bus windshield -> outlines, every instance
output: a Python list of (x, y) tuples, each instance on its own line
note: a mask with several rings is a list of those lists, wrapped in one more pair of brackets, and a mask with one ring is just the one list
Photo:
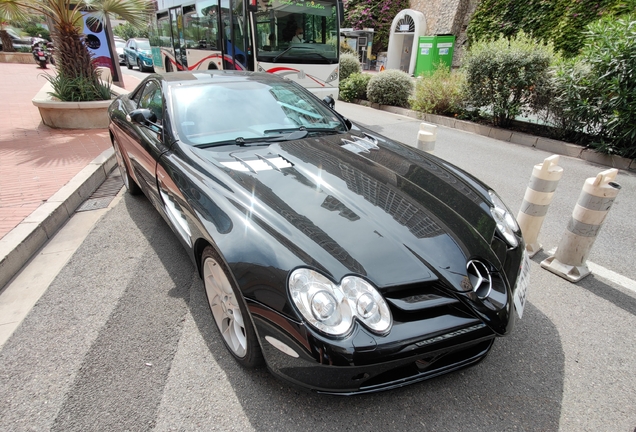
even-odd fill
[(283, 63), (333, 64), (338, 62), (338, 24), (336, 0), (270, 0), (259, 3), (259, 8), (255, 15), (256, 21), (256, 50), (257, 60), (261, 62)]

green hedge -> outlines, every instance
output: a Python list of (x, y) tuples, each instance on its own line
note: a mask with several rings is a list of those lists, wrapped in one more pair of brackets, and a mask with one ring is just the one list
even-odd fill
[(636, 14), (621, 19), (605, 18), (589, 25), (586, 31), (587, 38), (583, 46), (581, 54), (575, 59), (559, 64), (551, 86), (546, 87), (544, 98), (548, 110), (548, 118), (560, 131), (563, 137), (592, 147), (603, 153), (619, 155), (630, 158), (636, 158)]
[(353, 102), (354, 99), (367, 99), (367, 86), (372, 76), (369, 74), (357, 73), (353, 73), (345, 80), (340, 82), (339, 91), (339, 95), (340, 99), (346, 102)]
[(467, 103), (477, 108), (490, 111), (495, 125), (505, 127), (531, 105), (535, 97), (535, 91), (537, 87), (544, 87), (549, 78), (549, 68), (555, 57), (551, 46), (542, 45), (521, 31), (515, 37), (508, 39), (503, 36), (493, 42), (479, 42), (472, 45), (465, 58), (463, 67), (466, 74), (466, 93)]
[(360, 73), (361, 69), (360, 61), (359, 61), (357, 56), (354, 54), (345, 53), (345, 54), (340, 55), (339, 68), (339, 75), (340, 81), (346, 80), (351, 74), (356, 73)]
[(406, 73), (398, 70), (386, 70), (372, 76), (367, 87), (367, 95), (369, 101), (385, 105), (391, 105), (401, 107), (409, 107), (409, 99), (413, 90), (413, 83), (410, 76)]
[(465, 74), (461, 71), (456, 71), (452, 72), (448, 69), (444, 67), (438, 67), (431, 76), (421, 76), (416, 80), (414, 97), (411, 100), (411, 107), (415, 110), (426, 113), (446, 115), (451, 115), (459, 113), (463, 111), (464, 99), (463, 87), (465, 86)]

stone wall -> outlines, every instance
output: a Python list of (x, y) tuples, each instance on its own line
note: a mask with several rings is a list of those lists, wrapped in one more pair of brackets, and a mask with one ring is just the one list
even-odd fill
[(452, 34), (456, 36), (456, 44), (454, 52), (453, 67), (459, 67), (464, 51), (464, 46), (466, 39), (466, 28), (480, 0), (410, 0), (410, 8), (421, 12), (425, 15), (427, 26), (427, 33), (431, 35), (444, 34)]

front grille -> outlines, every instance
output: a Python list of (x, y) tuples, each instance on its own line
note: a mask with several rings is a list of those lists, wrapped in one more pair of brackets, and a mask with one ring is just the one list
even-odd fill
[(432, 282), (416, 283), (396, 289), (384, 294), (393, 315), (394, 321), (399, 322), (408, 322), (421, 320), (446, 315), (452, 315), (464, 317), (473, 316), (469, 311), (458, 299), (448, 292), (442, 283), (438, 281)]

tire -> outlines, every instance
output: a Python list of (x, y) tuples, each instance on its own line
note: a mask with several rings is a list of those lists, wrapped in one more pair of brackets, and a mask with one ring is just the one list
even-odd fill
[(125, 63), (128, 70), (132, 69), (132, 65), (129, 62), (128, 57), (129, 56), (125, 55)]
[(247, 310), (242, 297), (225, 265), (213, 248), (209, 246), (203, 250), (201, 261), (202, 275), (209, 306), (216, 326), (226, 347), (239, 364), (247, 368), (255, 368), (261, 366), (264, 360), (250, 316)]
[(39, 66), (41, 69), (45, 69), (47, 68), (47, 64), (46, 60), (40, 60), (39, 62)]
[(171, 63), (168, 58), (166, 58), (165, 63), (165, 72), (173, 72), (172, 64)]
[(137, 59), (137, 64), (140, 72), (143, 72), (144, 70), (143, 64), (142, 63), (140, 59)]
[(120, 149), (118, 144), (116, 140), (112, 141), (117, 161), (117, 162), (123, 182), (126, 188), (131, 195), (138, 195), (142, 193), (141, 189), (137, 184), (131, 177)]

